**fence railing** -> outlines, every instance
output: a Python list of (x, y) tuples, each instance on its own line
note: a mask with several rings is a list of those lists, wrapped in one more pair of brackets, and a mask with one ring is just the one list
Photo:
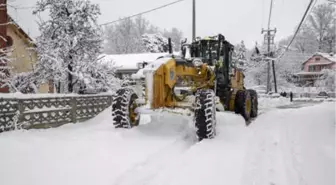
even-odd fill
[(0, 98), (0, 132), (2, 132), (17, 129), (44, 128), (56, 127), (68, 123), (73, 123), (85, 121), (93, 117), (111, 105), (112, 99), (112, 95), (86, 95), (84, 96), (44, 97), (40, 98), (27, 98), (23, 97), (17, 98)]
[[(319, 93), (310, 93), (305, 92), (301, 93), (294, 93), (294, 97), (297, 98), (315, 98), (319, 97)], [(336, 94), (333, 92), (328, 93), (326, 94), (331, 98), (335, 98), (336, 96)]]

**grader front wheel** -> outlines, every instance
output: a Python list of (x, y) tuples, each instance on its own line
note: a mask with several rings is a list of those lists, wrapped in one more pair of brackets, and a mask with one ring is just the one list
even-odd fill
[(258, 96), (256, 91), (251, 89), (247, 90), (249, 91), (251, 98), (251, 104), (252, 102), (251, 109), (251, 118), (254, 118), (258, 116)]
[(214, 137), (216, 133), (216, 109), (215, 94), (213, 90), (209, 89), (203, 89), (205, 90), (200, 90), (196, 92), (195, 102), (196, 106), (194, 112), (194, 121), (196, 129), (196, 134), (199, 140), (199, 141), (205, 139), (210, 138), (214, 138)]
[(118, 128), (131, 128), (139, 125), (139, 116), (135, 111), (136, 107), (137, 109), (137, 103), (136, 105), (135, 101), (138, 97), (132, 89), (124, 88), (123, 89), (119, 89), (113, 99), (112, 104), (112, 114), (113, 118), (112, 122), (115, 127)]
[(246, 121), (248, 122), (249, 121), (251, 117), (251, 113), (252, 105), (251, 96), (249, 92), (250, 91), (244, 90), (239, 90), (236, 95), (235, 100), (235, 112), (241, 114), (245, 120)]

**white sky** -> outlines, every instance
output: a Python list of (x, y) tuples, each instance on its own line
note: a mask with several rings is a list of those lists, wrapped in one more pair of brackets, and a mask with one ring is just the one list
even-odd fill
[[(268, 19), (270, 0), (196, 0), (197, 11), (196, 36), (214, 35), (220, 33), (224, 34), (227, 40), (234, 44), (244, 40), (247, 47), (253, 47), (256, 41), (260, 44), (262, 40), (261, 29), (262, 27), (266, 28)], [(293, 33), (295, 26), (297, 26), (310, 0), (274, 0), (273, 12), (272, 14), (271, 27), (276, 27), (278, 31), (276, 35), (276, 40), (281, 39)], [(159, 27), (168, 29), (176, 27), (183, 31), (185, 37), (190, 38), (192, 33), (191, 16), (192, 0), (185, 0), (185, 1), (157, 11), (144, 15), (151, 23)], [(99, 19), (99, 23), (103, 23), (151, 9), (173, 1), (175, 0), (91, 0), (91, 2), (99, 4), (101, 9), (101, 15)], [(9, 13), (30, 36), (34, 38), (40, 34), (36, 23), (37, 18), (31, 13), (33, 9), (21, 9), (15, 10), (9, 6)], [(30, 6), (34, 6), (37, 0), (16, 0), (13, 2), (9, 2), (9, 4), (16, 5), (23, 7)], [(320, 3), (326, 0), (319, 0)]]

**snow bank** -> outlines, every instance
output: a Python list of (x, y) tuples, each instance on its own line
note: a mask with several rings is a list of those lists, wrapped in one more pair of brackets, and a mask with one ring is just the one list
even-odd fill
[(252, 132), (251, 139), (248, 144), (248, 154), (245, 160), (245, 165), (242, 184), (270, 185), (271, 184), (278, 185), (283, 184), (298, 185), (300, 184), (313, 185), (321, 184), (326, 185), (335, 185), (335, 103), (323, 103), (318, 105), (296, 109), (274, 110), (261, 115), (249, 126)]
[(258, 107), (261, 112), (264, 112), (271, 109), (274, 109), (280, 106), (288, 105), (293, 104), (291, 103), (289, 98), (282, 97), (276, 98), (271, 98), (261, 97), (259, 98), (258, 99)]

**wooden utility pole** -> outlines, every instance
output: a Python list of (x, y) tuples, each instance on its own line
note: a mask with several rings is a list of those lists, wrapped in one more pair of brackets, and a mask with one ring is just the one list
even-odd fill
[(264, 36), (264, 42), (267, 42), (267, 80), (267, 88), (266, 92), (268, 93), (270, 90), (270, 70), (271, 66), (270, 61), (272, 62), (273, 74), (274, 79), (275, 91), (277, 93), (276, 77), (275, 72), (274, 64), (274, 60), (269, 58), (273, 58), (273, 52), (271, 52), (271, 44), (274, 44), (274, 39), (276, 31), (277, 31), (276, 28), (272, 29), (270, 29), (271, 16), (272, 12), (273, 4), (273, 0), (271, 0), (269, 16), (268, 22), (268, 26), (267, 30), (262, 29), (262, 30), (261, 34), (266, 33)]
[(192, 41), (194, 41), (196, 37), (196, 3), (195, 1), (197, 0), (193, 0), (192, 11)]

